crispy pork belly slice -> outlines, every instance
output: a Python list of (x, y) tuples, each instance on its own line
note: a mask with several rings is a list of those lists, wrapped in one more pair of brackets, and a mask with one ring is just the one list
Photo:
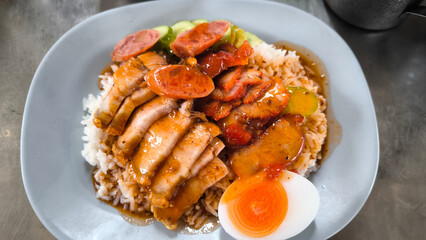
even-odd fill
[(134, 92), (132, 93), (131, 98), (133, 102), (136, 106), (139, 106), (147, 102), (157, 96), (154, 92), (149, 89), (145, 82), (144, 82), (140, 88)]
[(167, 63), (166, 59), (162, 56), (153, 51), (149, 51), (138, 56), (137, 58), (150, 70), (152, 70), (156, 68), (167, 64)]
[(135, 180), (139, 183), (144, 186), (150, 185), (150, 181), (157, 168), (169, 155), (176, 144), (184, 135), (192, 125), (194, 119), (191, 115), (193, 101), (190, 100), (183, 103), (179, 109), (180, 110), (175, 110), (167, 116), (157, 121), (149, 128), (142, 141), (137, 152), (133, 155), (131, 163)]
[(157, 95), (147, 87), (143, 87), (138, 89), (125, 99), (118, 110), (107, 130), (108, 133), (114, 135), (120, 135), (124, 132), (125, 125), (131, 114), (135, 108), (152, 99)]
[(175, 191), (183, 181), (189, 178), (191, 168), (212, 140), (215, 137), (220, 134), (220, 130), (215, 124), (208, 122), (204, 122), (195, 125), (176, 146), (173, 150), (171, 154), (167, 159), (154, 178), (151, 188), (151, 201), (156, 205), (160, 207), (167, 207), (170, 199)]
[(199, 171), (223, 150), (225, 146), (223, 142), (218, 138), (214, 138), (213, 140), (196, 161), (190, 170), (190, 176), (192, 177), (196, 175)]
[(187, 180), (182, 188), (178, 192), (172, 201), (169, 207), (165, 208), (160, 208), (153, 205), (151, 208), (155, 218), (161, 222), (169, 229), (176, 229), (178, 220), (187, 209), (192, 205), (197, 202), (206, 190), (224, 177), (228, 174), (228, 170), (226, 166), (219, 158), (215, 157), (213, 160), (208, 163), (205, 167), (201, 169), (197, 175)]
[(121, 105), (107, 129), (106, 132), (112, 135), (121, 135), (123, 131), (124, 130), (125, 124), (133, 111), (136, 107), (131, 98), (127, 97)]
[(145, 104), (136, 109), (129, 123), (126, 127), (124, 131), (123, 135), (119, 136), (116, 142), (113, 147), (113, 151), (118, 161), (122, 162), (126, 162), (132, 155), (135, 149), (141, 141), (147, 129), (156, 121), (178, 107), (177, 100), (169, 98), (157, 97)]
[(114, 85), (103, 100), (100, 107), (95, 114), (93, 122), (98, 128), (105, 129), (108, 127), (116, 113), (124, 98), (131, 94), (143, 81), (144, 77), (149, 70), (143, 65), (141, 61), (135, 58), (131, 58), (122, 65), (113, 75), (114, 81)]

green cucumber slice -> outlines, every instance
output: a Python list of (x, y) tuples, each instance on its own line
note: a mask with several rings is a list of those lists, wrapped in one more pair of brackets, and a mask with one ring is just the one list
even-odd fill
[(245, 31), (244, 34), (246, 39), (251, 46), (251, 47), (255, 47), (264, 41), (261, 40), (255, 35), (249, 32)]
[(286, 107), (283, 111), (284, 114), (298, 114), (302, 115), (306, 117), (310, 115), (316, 111), (318, 107), (318, 99), (315, 93), (311, 92), (303, 87), (287, 86), (286, 88), (290, 94), (290, 97)]
[(191, 29), (196, 26), (195, 25), (195, 24), (189, 21), (185, 21), (180, 21), (171, 26), (172, 30), (173, 30), (173, 34), (176, 36), (181, 33)]
[(165, 36), (173, 33), (173, 31), (169, 26), (163, 25), (161, 26), (159, 26), (152, 29), (156, 30), (160, 32), (160, 39), (164, 38)]
[(220, 45), (226, 43), (230, 43), (231, 36), (232, 30), (232, 25), (229, 21), (225, 20), (220, 20), (222, 21), (226, 21), (230, 23), (230, 26), (224, 34), (222, 38), (212, 46), (215, 48), (216, 48)]
[(242, 29), (234, 25), (232, 30), (234, 31), (236, 35), (235, 40), (233, 44), (238, 48), (243, 44), (246, 39), (245, 31)]
[(172, 28), (168, 26), (164, 25), (162, 25), (152, 29), (156, 30), (160, 32), (160, 38), (158, 42), (156, 44), (154, 48), (158, 50), (163, 50), (170, 51), (170, 44), (175, 38)]
[(236, 39), (236, 35), (237, 35), (235, 31), (234, 30), (234, 25), (231, 25), (231, 33), (230, 38), (228, 43), (232, 44), (233, 46), (235, 43)]
[(194, 25), (198, 25), (202, 23), (208, 23), (209, 21), (205, 19), (196, 19), (191, 21)]

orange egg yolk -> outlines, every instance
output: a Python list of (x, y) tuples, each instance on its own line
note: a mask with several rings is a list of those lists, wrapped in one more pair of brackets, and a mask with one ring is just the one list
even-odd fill
[(248, 179), (237, 179), (224, 194), (224, 201), (228, 203), (228, 212), (230, 219), (234, 225), (239, 231), (247, 236), (254, 237), (263, 237), (268, 235), (275, 231), (283, 221), (286, 215), (288, 207), (288, 201), (286, 191), (280, 182), (265, 178), (252, 177)]

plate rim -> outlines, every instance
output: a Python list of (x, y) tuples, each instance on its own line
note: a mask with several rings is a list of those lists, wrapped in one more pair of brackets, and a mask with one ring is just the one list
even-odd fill
[[(31, 99), (33, 95), (35, 86), (41, 81), (39, 77), (40, 73), (45, 65), (50, 56), (70, 35), (77, 31), (85, 25), (99, 18), (117, 11), (125, 11), (126, 8), (131, 8), (137, 5), (149, 5), (164, 4), (164, 2), (177, 2), (174, 0), (161, 0), (157, 1), (152, 1), (129, 4), (97, 13), (76, 24), (68, 30), (52, 45), (44, 56), (37, 68), (32, 79), (27, 95), (22, 119), (20, 143), (20, 155), (21, 175), (26, 195), (34, 212), (43, 225), (56, 238), (69, 237), (48, 221), (40, 211), (31, 195), (29, 190), (26, 172), (27, 171), (25, 162), (28, 161), (25, 151), (26, 147), (25, 140), (27, 134), (26, 127), (28, 120), (28, 110), (31, 106)], [(380, 159), (380, 142), (376, 112), (370, 89), (366, 78), (361, 66), (355, 54), (345, 40), (330, 26), (315, 16), (301, 9), (285, 3), (275, 2), (269, 0), (265, 1), (257, 0), (231, 0), (235, 2), (248, 2), (263, 3), (277, 6), (287, 8), (300, 14), (313, 18), (317, 24), (323, 25), (333, 36), (343, 42), (345, 47), (349, 49), (350, 56), (356, 60), (356, 65), (359, 69), (364, 81), (362, 83), (369, 94), (369, 104), (372, 108), (372, 115), (374, 122), (374, 135), (376, 139), (375, 143), (378, 147), (374, 148), (376, 163), (374, 167), (374, 175), (367, 194), (363, 198), (360, 205), (348, 220), (327, 237), (329, 238), (335, 235), (348, 225), (359, 213), (364, 206), (370, 195), (374, 187), (377, 176)], [(208, 0), (200, 0), (197, 2), (208, 2)], [(178, 0), (185, 3), (188, 3), (184, 0)]]

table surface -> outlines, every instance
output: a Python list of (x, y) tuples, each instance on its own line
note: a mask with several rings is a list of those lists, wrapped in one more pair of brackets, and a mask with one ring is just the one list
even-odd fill
[[(355, 53), (367, 78), (375, 106), (378, 121), (380, 140), (380, 163), (376, 183), (368, 200), (363, 208), (350, 224), (332, 238), (349, 240), (358, 239), (424, 239), (424, 229), (426, 225), (426, 62), (426, 19), (410, 15), (402, 24), (391, 30), (374, 32), (358, 29), (343, 22), (332, 13), (321, 0), (281, 0), (280, 2), (295, 6), (312, 14), (336, 30), (344, 39)], [(30, 84), (37, 67), (49, 48), (69, 29), (83, 20), (97, 13), (116, 7), (138, 2), (134, 0), (76, 0), (72, 1), (60, 0), (1, 0), (0, 5), (0, 127), (0, 153), (1, 157), (0, 172), (0, 239), (54, 239), (38, 219), (31, 207), (25, 193), (21, 177), (19, 152), (20, 148), (20, 131), (25, 101)]]

